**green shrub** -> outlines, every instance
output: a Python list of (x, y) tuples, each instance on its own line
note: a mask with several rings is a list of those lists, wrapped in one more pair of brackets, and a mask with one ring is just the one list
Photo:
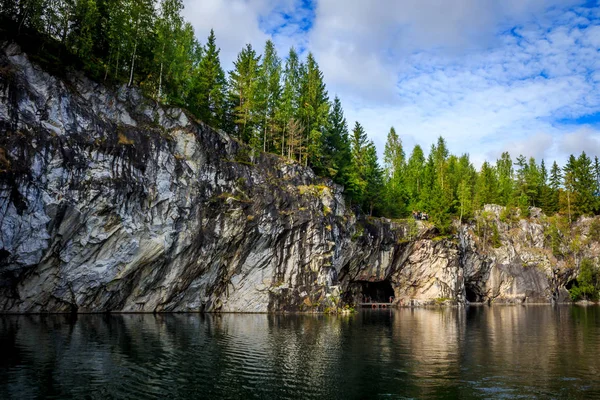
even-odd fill
[(591, 241), (600, 241), (600, 220), (596, 219), (594, 219), (590, 225), (588, 233), (588, 236)]
[(582, 300), (589, 300), (594, 301), (598, 300), (598, 296), (600, 287), (600, 271), (596, 265), (589, 259), (583, 259), (580, 266), (579, 276), (578, 274), (576, 281), (569, 291), (571, 299), (574, 301)]

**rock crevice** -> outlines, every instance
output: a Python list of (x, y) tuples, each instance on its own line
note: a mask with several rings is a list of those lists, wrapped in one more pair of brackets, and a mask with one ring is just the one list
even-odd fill
[(479, 243), (472, 226), (460, 226), (456, 237), (436, 237), (436, 230), (418, 221), (419, 233), (414, 235), (406, 222), (357, 216), (345, 206), (342, 187), (315, 176), (311, 170), (274, 155), (253, 153), (223, 132), (214, 130), (179, 109), (158, 105), (131, 88), (109, 89), (73, 72), (59, 79), (35, 65), (15, 45), (4, 43), (0, 52), (0, 312), (74, 312), (134, 311), (155, 312), (201, 311), (217, 312), (322, 311), (358, 302), (369, 286), (360, 283), (389, 283), (396, 302), (404, 305), (449, 303), (462, 305), (470, 301), (549, 301), (553, 298), (564, 298), (564, 286), (570, 275), (545, 252), (543, 221), (522, 221), (516, 240), (509, 235), (510, 227), (503, 227), (502, 248), (489, 250)]

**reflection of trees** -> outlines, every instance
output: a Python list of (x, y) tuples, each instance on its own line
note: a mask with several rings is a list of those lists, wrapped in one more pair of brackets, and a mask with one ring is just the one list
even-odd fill
[[(157, 315), (0, 316), (0, 398), (73, 397), (110, 398), (143, 396), (153, 398), (237, 398), (260, 397), (295, 398), (322, 397), (341, 398), (371, 398), (378, 394), (419, 398), (460, 398), (479, 397), (491, 389), (500, 394), (568, 393), (585, 386), (586, 394), (600, 394), (593, 385), (598, 374), (597, 354), (600, 349), (600, 310), (595, 308), (527, 306), (482, 307), (430, 309), (368, 310), (353, 316), (236, 314), (210, 315), (187, 314)], [(573, 382), (562, 378), (578, 378)]]

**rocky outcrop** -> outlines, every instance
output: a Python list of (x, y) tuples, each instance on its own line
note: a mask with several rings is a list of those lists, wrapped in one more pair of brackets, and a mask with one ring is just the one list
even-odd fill
[[(243, 312), (332, 310), (372, 296), (404, 305), (439, 303), (465, 304), (468, 300), (545, 301), (562, 296), (568, 276), (554, 271), (565, 269), (545, 252), (542, 222), (524, 220), (518, 228), (501, 226), (503, 246), (491, 249), (479, 241), (473, 226), (461, 226), (456, 237), (437, 237), (435, 229), (423, 223), (400, 222), (357, 216), (345, 206), (341, 187), (315, 176), (311, 170), (274, 155), (254, 153), (223, 132), (213, 130), (181, 110), (156, 104), (132, 88), (109, 89), (73, 71), (58, 79), (31, 62), (15, 44), (2, 44), (0, 54), (0, 312), (204, 311)], [(508, 236), (512, 229), (520, 232), (516, 237)]]

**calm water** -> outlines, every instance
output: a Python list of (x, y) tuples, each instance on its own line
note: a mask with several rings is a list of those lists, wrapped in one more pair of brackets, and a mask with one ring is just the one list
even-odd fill
[(462, 309), (406, 309), (391, 311), (366, 311), (350, 316), (274, 315), (162, 315), (0, 316), (0, 399), (57, 398), (123, 399), (148, 398), (188, 399), (313, 398), (341, 399), (382, 398), (524, 398), (600, 398), (600, 308), (534, 306), (526, 307), (497, 306)]

